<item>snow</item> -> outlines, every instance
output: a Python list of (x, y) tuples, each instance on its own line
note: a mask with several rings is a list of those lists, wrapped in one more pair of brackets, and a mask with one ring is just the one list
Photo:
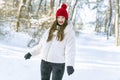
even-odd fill
[[(113, 36), (111, 36), (109, 40), (106, 39), (106, 35), (105, 35), (101, 33), (92, 32), (94, 31), (82, 30), (76, 37), (76, 50), (75, 71), (73, 75), (69, 76), (67, 74), (66, 69), (64, 75), (63, 80), (120, 80), (120, 75), (119, 77), (120, 71), (120, 47), (116, 47), (115, 44), (115, 40)], [(27, 52), (30, 49), (27, 47), (27, 43), (31, 40), (31, 37), (28, 35), (24, 33), (19, 33), (13, 32), (11, 37), (7, 38), (3, 40), (0, 40), (0, 80), (40, 80), (40, 61), (39, 56), (33, 57), (29, 60), (25, 60), (24, 57), (24, 56)]]

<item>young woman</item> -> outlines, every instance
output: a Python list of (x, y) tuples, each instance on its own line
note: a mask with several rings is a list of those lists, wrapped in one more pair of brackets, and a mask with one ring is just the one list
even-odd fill
[(30, 57), (36, 54), (38, 54), (40, 53), (42, 61), (41, 59), (41, 80), (50, 80), (50, 76), (52, 72), (52, 80), (62, 80), (62, 78), (64, 73), (65, 65), (67, 70), (68, 75), (71, 75), (74, 71), (74, 66), (75, 50), (75, 34), (72, 28), (73, 27), (71, 23), (68, 22), (68, 14), (66, 10), (67, 7), (66, 4), (62, 4), (61, 8), (58, 9), (56, 13), (56, 19), (50, 29), (47, 30), (42, 37), (39, 43), (32, 51), (27, 53), (24, 57), (26, 58), (24, 59), (30, 59)]

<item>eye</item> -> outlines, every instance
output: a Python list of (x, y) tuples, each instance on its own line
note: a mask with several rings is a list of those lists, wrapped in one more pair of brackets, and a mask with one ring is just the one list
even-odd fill
[(60, 18), (60, 16), (57, 17)]
[(63, 16), (60, 18), (64, 19), (66, 17)]

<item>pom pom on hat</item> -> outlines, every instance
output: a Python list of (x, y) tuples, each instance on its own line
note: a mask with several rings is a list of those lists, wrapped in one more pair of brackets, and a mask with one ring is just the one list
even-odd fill
[(68, 20), (68, 12), (66, 11), (67, 7), (67, 5), (63, 3), (61, 6), (62, 7), (58, 9), (56, 13), (56, 18), (59, 16), (63, 16), (67, 19), (65, 20)]
[(61, 7), (61, 8), (66, 9), (67, 7), (67, 5), (63, 3)]

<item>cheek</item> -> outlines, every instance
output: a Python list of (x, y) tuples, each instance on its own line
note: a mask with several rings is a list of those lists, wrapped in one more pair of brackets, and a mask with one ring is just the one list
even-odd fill
[(61, 20), (64, 22), (65, 22), (65, 19)]

